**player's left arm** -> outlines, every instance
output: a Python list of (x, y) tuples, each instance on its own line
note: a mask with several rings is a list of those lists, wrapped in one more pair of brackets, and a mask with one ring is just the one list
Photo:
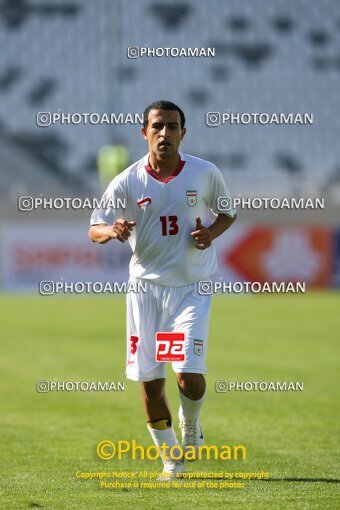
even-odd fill
[(212, 240), (213, 240), (218, 237), (222, 234), (233, 224), (236, 219), (236, 214), (232, 217), (222, 213), (219, 213), (215, 221), (208, 227), (207, 227), (210, 232), (211, 232)]
[(207, 195), (208, 199), (208, 205), (213, 213), (216, 217), (216, 220), (209, 226), (203, 226), (200, 218), (196, 216), (196, 224), (195, 231), (190, 234), (196, 240), (196, 248), (203, 250), (211, 246), (213, 240), (220, 236), (224, 232), (233, 224), (236, 218), (236, 210), (231, 207), (228, 211), (228, 213), (222, 213), (219, 207), (219, 203), (222, 198), (230, 198), (228, 189), (220, 171), (215, 165), (211, 165), (208, 170), (209, 174)]
[(203, 226), (200, 217), (196, 217), (196, 224), (195, 231), (190, 234), (195, 240), (197, 249), (203, 250), (211, 246), (213, 240), (218, 237), (230, 227), (234, 222), (236, 218), (236, 214), (232, 217), (225, 214), (219, 213), (215, 221), (211, 225), (207, 227)]

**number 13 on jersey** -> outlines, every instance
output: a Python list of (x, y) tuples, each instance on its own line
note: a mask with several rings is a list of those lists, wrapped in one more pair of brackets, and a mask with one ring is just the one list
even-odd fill
[(178, 221), (178, 217), (174, 215), (169, 215), (171, 216), (161, 216), (160, 218), (161, 224), (162, 236), (172, 235), (176, 235), (177, 234), (179, 230), (177, 222)]

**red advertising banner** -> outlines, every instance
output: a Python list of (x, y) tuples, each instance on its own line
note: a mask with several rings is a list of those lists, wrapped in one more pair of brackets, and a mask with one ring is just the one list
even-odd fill
[(312, 227), (256, 227), (242, 228), (241, 235), (235, 235), (229, 240), (225, 238), (225, 244), (219, 243), (218, 249), (219, 259), (219, 275), (226, 277), (231, 280), (242, 279), (242, 281), (270, 282), (277, 281), (287, 282), (305, 281), (308, 286), (322, 287), (331, 285), (332, 244), (330, 230), (326, 228)]

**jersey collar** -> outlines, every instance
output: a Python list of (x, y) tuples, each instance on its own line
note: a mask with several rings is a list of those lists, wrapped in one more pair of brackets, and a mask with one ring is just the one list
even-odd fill
[(166, 177), (161, 177), (153, 170), (149, 164), (149, 152), (145, 159), (145, 168), (146, 170), (149, 174), (151, 176), (155, 179), (161, 182), (166, 183), (170, 182), (173, 179), (181, 172), (185, 164), (185, 160), (183, 158), (182, 153), (179, 153), (180, 157), (180, 160), (178, 165), (175, 171), (170, 175)]

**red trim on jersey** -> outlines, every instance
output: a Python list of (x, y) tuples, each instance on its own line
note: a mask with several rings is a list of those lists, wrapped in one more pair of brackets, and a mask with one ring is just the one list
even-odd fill
[(158, 173), (154, 171), (150, 165), (145, 166), (145, 168), (150, 175), (157, 180), (161, 181), (162, 182), (167, 183), (176, 177), (182, 170), (185, 164), (185, 161), (180, 160), (180, 161), (177, 168), (174, 172), (174, 173), (166, 177), (160, 177)]

